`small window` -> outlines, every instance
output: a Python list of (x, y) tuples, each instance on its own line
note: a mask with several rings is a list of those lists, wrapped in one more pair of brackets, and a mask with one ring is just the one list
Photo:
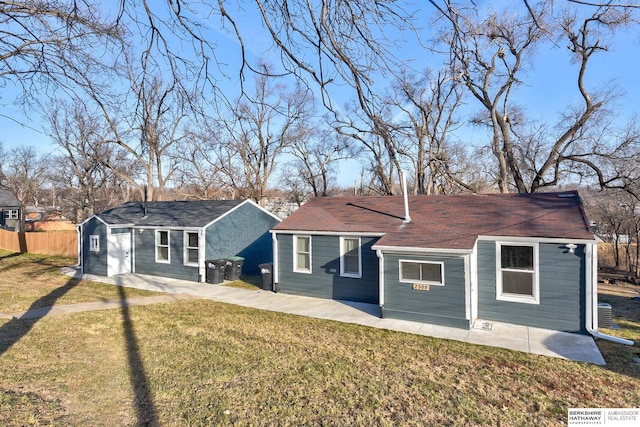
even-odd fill
[(4, 218), (7, 219), (13, 219), (15, 220), (19, 218), (19, 210), (17, 209), (10, 209), (4, 211)]
[(539, 294), (537, 272), (537, 264), (538, 248), (537, 244), (514, 244), (498, 243), (496, 252), (497, 262), (497, 278), (496, 282), (497, 294), (497, 299), (506, 301), (530, 303), (539, 303)]
[(199, 232), (184, 232), (184, 245), (185, 249), (184, 258), (184, 265), (199, 266)]
[(156, 262), (166, 263), (170, 262), (169, 237), (169, 231), (161, 231), (157, 230), (156, 233)]
[(311, 273), (311, 236), (294, 236), (294, 258), (293, 262), (294, 266), (294, 272)]
[(99, 235), (90, 235), (89, 238), (89, 248), (91, 252), (100, 252)]
[(357, 278), (361, 278), (361, 247), (360, 238), (341, 237), (340, 241), (341, 243), (341, 256), (340, 260), (341, 276)]
[(444, 285), (444, 263), (440, 262), (416, 261), (400, 260), (400, 282), (411, 283), (422, 283), (434, 285)]

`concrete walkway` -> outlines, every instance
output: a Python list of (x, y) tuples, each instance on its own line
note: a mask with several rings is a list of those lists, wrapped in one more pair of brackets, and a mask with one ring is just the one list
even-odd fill
[[(290, 295), (261, 290), (251, 290), (137, 274), (129, 274), (110, 277), (83, 275), (74, 267), (63, 268), (63, 273), (78, 278), (129, 287), (167, 293), (169, 298), (179, 299), (193, 297), (199, 297), (242, 306), (362, 325), (366, 326), (477, 344), (603, 365), (605, 362), (593, 338), (589, 336), (489, 321), (477, 321), (473, 329), (467, 330), (408, 321), (385, 318), (380, 318), (380, 309), (378, 305)], [(145, 297), (126, 300), (128, 305), (171, 301), (163, 297)], [(75, 304), (80, 311), (84, 305), (90, 311), (93, 304), (106, 308), (104, 303)]]

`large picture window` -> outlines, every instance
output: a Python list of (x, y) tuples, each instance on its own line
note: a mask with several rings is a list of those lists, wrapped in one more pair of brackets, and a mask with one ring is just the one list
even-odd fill
[(311, 236), (294, 236), (294, 261), (293, 259), (294, 268), (294, 272), (311, 273)]
[(420, 261), (404, 260), (400, 260), (400, 264), (399, 268), (400, 272), (400, 282), (411, 283), (421, 283), (433, 285), (444, 285), (444, 263), (440, 262)]
[(184, 264), (191, 266), (199, 266), (199, 232), (184, 232)]
[(537, 304), (539, 300), (538, 277), (537, 271), (538, 267), (538, 244), (525, 244), (497, 243), (497, 299), (500, 300)]
[(166, 263), (170, 263), (170, 258), (169, 231), (157, 230), (156, 233), (156, 262)]
[(341, 243), (341, 253), (340, 262), (341, 276), (348, 277), (361, 278), (362, 274), (361, 269), (361, 245), (360, 238), (356, 237), (355, 238), (349, 237), (341, 237), (340, 241)]

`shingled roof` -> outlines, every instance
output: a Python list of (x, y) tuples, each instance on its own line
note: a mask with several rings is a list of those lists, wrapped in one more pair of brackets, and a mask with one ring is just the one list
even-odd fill
[(169, 201), (147, 202), (145, 215), (143, 202), (130, 202), (95, 215), (109, 225), (127, 225), (143, 227), (203, 227), (241, 204), (243, 200), (199, 200), (195, 201)]
[(20, 203), (13, 193), (8, 190), (4, 189), (0, 189), (0, 207), (20, 207)]
[(384, 236), (377, 242), (376, 246), (470, 250), (479, 236), (554, 238), (593, 240), (580, 198), (576, 191), (557, 193), (425, 196), (412, 196), (408, 197), (411, 222), (405, 223), (403, 198), (398, 196), (316, 198), (309, 201), (289, 217), (273, 228), (274, 231), (356, 233), (380, 233)]

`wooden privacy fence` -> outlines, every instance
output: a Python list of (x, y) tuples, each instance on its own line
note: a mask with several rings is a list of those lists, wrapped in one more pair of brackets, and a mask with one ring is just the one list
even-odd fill
[(26, 232), (13, 232), (0, 229), (0, 248), (10, 251), (24, 253), (23, 252), (51, 255), (55, 255), (73, 257), (77, 257), (78, 251), (78, 246), (77, 233), (73, 231)]

